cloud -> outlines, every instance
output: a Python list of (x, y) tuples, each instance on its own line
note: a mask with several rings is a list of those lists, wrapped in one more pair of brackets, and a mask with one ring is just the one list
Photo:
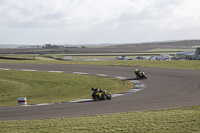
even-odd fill
[[(131, 42), (152, 41), (161, 40), (197, 38), (200, 30), (200, 14), (199, 10), (200, 2), (193, 0), (119, 0), (41, 0), (0, 0), (0, 34), (4, 39), (0, 39), (0, 43), (9, 42), (23, 42), (32, 43), (30, 42), (43, 43), (48, 41), (55, 43), (91, 43), (112, 42), (116, 43), (127, 42)], [(184, 32), (191, 32), (191, 35), (182, 34)], [(26, 35), (26, 39), (22, 38)], [(37, 41), (33, 41), (33, 39), (37, 39)], [(46, 34), (49, 37), (45, 37)]]
[[(56, 23), (65, 23), (67, 27), (72, 26), (70, 27), (76, 28), (77, 26), (81, 28), (89, 27), (94, 25), (98, 25), (100, 23), (104, 23), (104, 22), (113, 20), (117, 21), (120, 16), (124, 15), (133, 15), (138, 14), (144, 10), (148, 6), (150, 2), (146, 2), (145, 0), (136, 1), (120, 0), (114, 1), (116, 0), (94, 0), (96, 1), (90, 0), (78, 0), (69, 2), (64, 0), (42, 0), (44, 1), (36, 0), (29, 0), (31, 1), (23, 0), (14, 1), (12, 0), (8, 0), (0, 6), (4, 7), (1, 11), (1, 16), (5, 16), (1, 20), (9, 23), (11, 21), (16, 24), (16, 27), (21, 25), (30, 23), (30, 29), (32, 27), (35, 28), (34, 23), (43, 23), (42, 26), (46, 24), (50, 26), (54, 25)], [(27, 28), (27, 26), (24, 27)]]

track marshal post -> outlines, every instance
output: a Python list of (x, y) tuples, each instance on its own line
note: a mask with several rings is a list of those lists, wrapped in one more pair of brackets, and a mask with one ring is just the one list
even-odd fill
[(18, 105), (27, 105), (27, 101), (26, 97), (19, 97), (18, 100)]

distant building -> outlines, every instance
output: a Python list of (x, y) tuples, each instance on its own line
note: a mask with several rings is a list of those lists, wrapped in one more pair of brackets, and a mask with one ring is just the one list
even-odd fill
[(193, 60), (197, 59), (196, 58), (195, 55), (195, 51), (183, 51), (185, 52), (180, 52), (176, 53), (176, 57), (180, 59)]
[(68, 47), (68, 46), (65, 48), (79, 48), (76, 46), (72, 46)]
[(139, 56), (137, 57), (136, 58), (136, 59), (141, 60), (147, 60), (151, 57), (143, 56)]
[(60, 49), (62, 47), (60, 46), (48, 44), (44, 44), (46, 45), (42, 47), (46, 49)]
[(129, 58), (125, 56), (120, 56), (115, 58), (118, 60), (132, 60), (132, 58)]
[(195, 56), (197, 60), (200, 60), (200, 47), (197, 47), (195, 52)]

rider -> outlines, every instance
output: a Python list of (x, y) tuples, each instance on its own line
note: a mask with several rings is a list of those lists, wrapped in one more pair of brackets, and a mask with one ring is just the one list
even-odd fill
[(135, 69), (135, 73), (137, 77), (138, 77), (142, 76), (140, 74), (144, 72), (138, 69)]
[(106, 99), (105, 98), (104, 92), (100, 89), (93, 87), (91, 89), (91, 93), (92, 97), (95, 95), (99, 97), (99, 101), (100, 100)]
[(95, 93), (99, 92), (103, 92), (101, 91), (103, 90), (93, 87), (91, 89), (91, 93), (92, 95), (95, 91)]

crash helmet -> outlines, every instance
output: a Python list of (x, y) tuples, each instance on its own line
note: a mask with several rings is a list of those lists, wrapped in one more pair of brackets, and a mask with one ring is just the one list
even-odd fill
[(138, 72), (138, 69), (135, 69), (135, 72)]
[(91, 90), (94, 91), (95, 89), (95, 87), (92, 87)]

